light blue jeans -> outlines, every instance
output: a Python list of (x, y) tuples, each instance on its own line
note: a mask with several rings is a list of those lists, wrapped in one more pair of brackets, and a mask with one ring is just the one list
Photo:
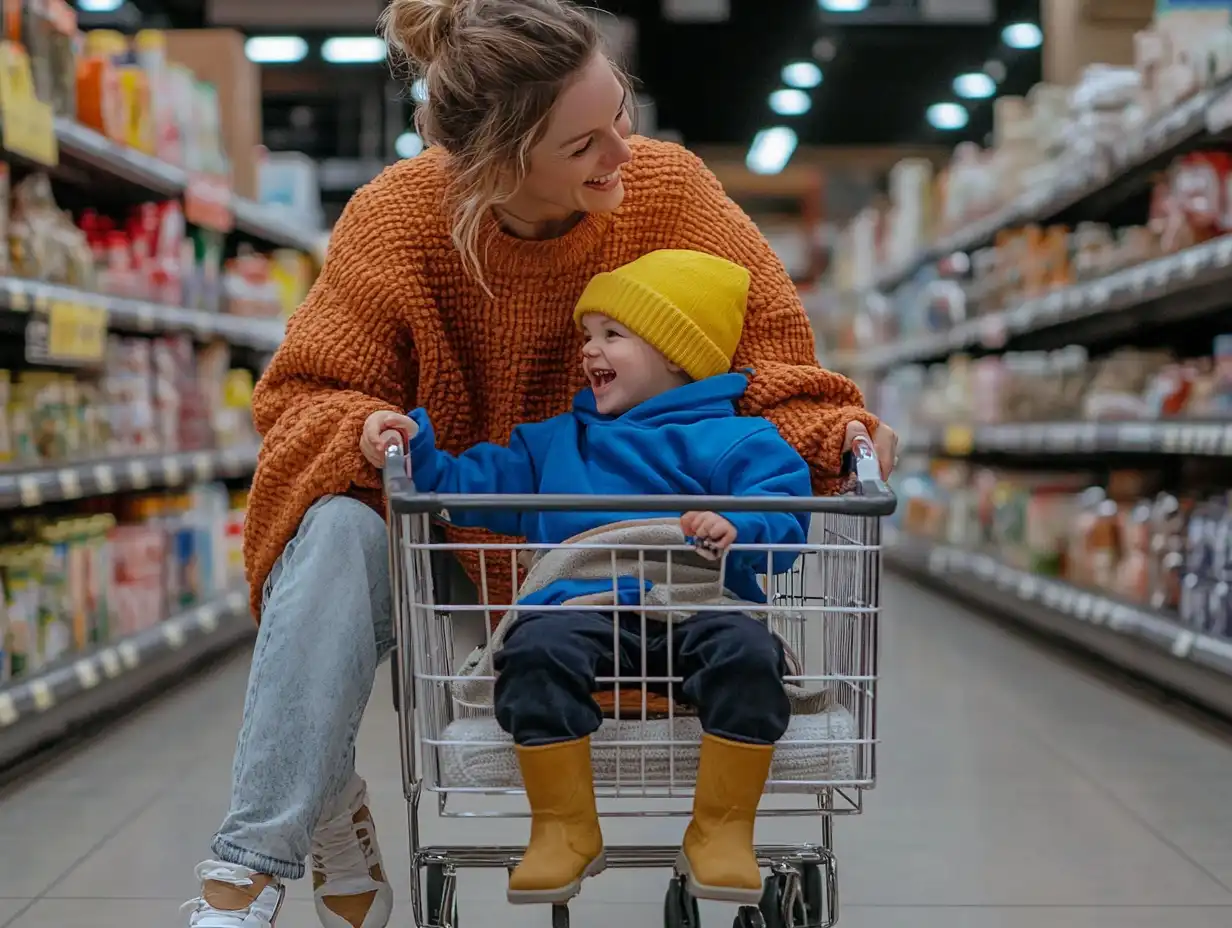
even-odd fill
[(393, 646), (386, 522), (366, 505), (346, 497), (326, 497), (311, 507), (267, 579), (263, 594), (264, 607), (249, 677), (243, 718), (234, 763), (230, 809), (211, 847), (219, 860), (287, 879), (303, 878), (313, 832), (326, 803), (342, 791), (354, 772), (354, 740), (373, 687), (377, 667)]

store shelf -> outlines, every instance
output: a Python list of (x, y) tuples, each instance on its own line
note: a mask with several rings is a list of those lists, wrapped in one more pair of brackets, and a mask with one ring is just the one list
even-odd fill
[[(893, 290), (922, 267), (957, 252), (964, 252), (990, 245), (1001, 230), (1030, 223), (1046, 223), (1085, 201), (1105, 200), (1115, 202), (1142, 186), (1160, 163), (1209, 136), (1208, 122), (1223, 121), (1218, 117), (1210, 118), (1217, 108), (1226, 108), (1232, 85), (1225, 83), (1201, 92), (1146, 126), (1142, 132), (1129, 135), (1119, 141), (1108, 159), (1094, 158), (1079, 162), (1063, 172), (1056, 184), (1031, 189), (996, 211), (942, 238), (901, 265), (890, 268), (875, 281), (875, 289), (883, 291)], [(1099, 203), (1091, 202), (1092, 212), (1098, 212)]]
[(1126, 333), (1151, 320), (1173, 322), (1228, 306), (1231, 301), (1226, 285), (1232, 281), (1232, 234), (1220, 238), (1023, 302), (1009, 310), (980, 316), (945, 331), (904, 339), (871, 351), (837, 354), (829, 361), (836, 370), (866, 373), (881, 371), (901, 364), (941, 359), (958, 350), (1000, 351), (1010, 339), (1050, 329), (1096, 329), (1101, 337)]
[(1218, 457), (1232, 457), (1232, 422), (1174, 420), (1170, 421), (1079, 422), (1065, 421), (976, 426), (956, 425), (932, 428), (912, 426), (904, 430), (903, 452), (960, 457), (983, 454), (1024, 455), (1160, 454)]
[(884, 549), (887, 565), (957, 598), (1060, 638), (1225, 715), (1232, 716), (1232, 642), (1207, 636), (1180, 624), (1173, 616), (1126, 603), (1004, 565), (992, 557), (902, 537)]
[(34, 751), (88, 721), (124, 706), (144, 694), (161, 692), (163, 687), (209, 658), (250, 638), (256, 629), (249, 614), (247, 591), (236, 591), (218, 600), (173, 616), (155, 626), (120, 641), (54, 665), (0, 688), (0, 769), (24, 758)]
[[(161, 196), (180, 196), (187, 190), (189, 175), (184, 169), (112, 141), (103, 135), (72, 120), (59, 118), (55, 124), (62, 160), (104, 173)], [(275, 213), (248, 199), (235, 197), (232, 204), (237, 231), (277, 246), (291, 248), (313, 254), (319, 251), (320, 231), (302, 228), (282, 215)]]
[(244, 477), (254, 472), (257, 459), (257, 447), (223, 450), (153, 454), (22, 469), (0, 469), (0, 510), (30, 508), (46, 504), (158, 487), (171, 487), (217, 479)]
[(272, 352), (281, 342), (285, 333), (285, 325), (281, 320), (235, 316), (223, 313), (212, 313), (143, 301), (92, 293), (74, 288), (11, 277), (0, 277), (0, 303), (13, 310), (24, 311), (34, 308), (45, 308), (58, 301), (106, 309), (109, 329), (142, 333), (171, 332), (186, 332), (201, 340), (220, 338), (232, 344)]

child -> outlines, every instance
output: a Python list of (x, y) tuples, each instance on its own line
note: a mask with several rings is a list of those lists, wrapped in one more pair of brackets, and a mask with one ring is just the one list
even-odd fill
[[(426, 492), (806, 496), (811, 495), (810, 468), (767, 419), (737, 416), (735, 405), (748, 384), (745, 375), (729, 372), (742, 327), (750, 275), (744, 268), (699, 252), (663, 250), (592, 279), (573, 314), (584, 333), (583, 364), (590, 386), (577, 395), (571, 413), (514, 429), (508, 447), (482, 443), (457, 457), (436, 449), (432, 425), (422, 408), (410, 414), (419, 429), (408, 445), (415, 485)], [(559, 903), (575, 896), (583, 879), (604, 870), (604, 850), (594, 796), (589, 737), (603, 722), (594, 694), (597, 677), (640, 672), (642, 614), (618, 608), (639, 606), (645, 592), (636, 568), (620, 578), (615, 594), (609, 568), (607, 576), (561, 577), (520, 598), (517, 613), (494, 660), (496, 720), (513, 737), (532, 814), (531, 838), (524, 857), (509, 879), (508, 899), (514, 903)], [(757, 905), (762, 883), (752, 844), (754, 819), (775, 746), (790, 721), (783, 647), (763, 623), (738, 612), (702, 611), (670, 625), (652, 622), (645, 645), (650, 675), (666, 675), (668, 648), (686, 701), (697, 708), (704, 731), (693, 811), (678, 864), (694, 897)], [(720, 557), (734, 543), (798, 546), (807, 540), (808, 514), (687, 512), (678, 526), (709, 557)], [(604, 525), (661, 517), (660, 513), (457, 511), (451, 514), (455, 524), (478, 525), (534, 543), (558, 544)], [(744, 602), (765, 602), (756, 574), (767, 566), (765, 553), (736, 552), (727, 557), (723, 585)], [(610, 596), (614, 612), (536, 610)], [(774, 572), (790, 568), (794, 554), (775, 555)], [(613, 621), (619, 623), (619, 649), (614, 648)]]

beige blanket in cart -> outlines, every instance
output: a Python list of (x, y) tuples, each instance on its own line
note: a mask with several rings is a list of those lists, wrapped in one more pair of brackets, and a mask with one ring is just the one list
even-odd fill
[[(665, 550), (687, 544), (677, 518), (615, 522), (569, 538), (559, 547), (536, 551), (518, 595), (519, 600), (562, 580), (606, 580), (615, 575), (643, 578), (650, 584), (643, 597), (648, 620), (684, 622), (708, 605), (742, 606), (751, 617), (766, 619), (766, 610), (738, 598), (724, 587), (724, 561), (711, 561), (694, 552)], [(453, 697), (459, 704), (473, 710), (490, 710), (493, 704), (493, 655), (498, 652), (519, 611), (511, 608), (493, 632), (487, 645), (471, 653), (451, 685)], [(813, 691), (785, 681), (785, 685), (795, 715), (825, 712), (832, 697), (828, 689)], [(614, 590), (567, 600), (567, 605), (616, 606)], [(803, 675), (802, 663), (783, 641), (790, 676)], [(613, 546), (639, 546), (641, 550), (613, 551)], [(771, 627), (783, 617), (777, 613), (771, 621)], [(795, 616), (792, 621), (804, 621), (803, 616)]]

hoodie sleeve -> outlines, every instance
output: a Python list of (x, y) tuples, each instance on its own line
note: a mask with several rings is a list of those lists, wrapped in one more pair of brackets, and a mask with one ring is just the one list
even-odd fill
[[(762, 497), (809, 497), (813, 495), (810, 468), (798, 452), (787, 443), (774, 427), (767, 425), (735, 443), (719, 460), (712, 475), (713, 492), (720, 495)], [(805, 512), (743, 512), (722, 513), (737, 529), (737, 543), (794, 546), (806, 544), (811, 514)], [(752, 569), (761, 573), (766, 567), (765, 552), (737, 552), (730, 557), (746, 560)], [(774, 574), (789, 570), (798, 555), (786, 553), (775, 553), (773, 560)]]
[[(409, 445), (413, 481), (419, 491), (448, 494), (529, 494), (537, 491), (537, 470), (527, 437), (527, 427), (520, 426), (514, 429), (507, 447), (491, 443), (481, 443), (456, 456), (436, 447), (434, 429), (426, 410), (419, 407), (408, 414), (419, 428)], [(521, 512), (501, 510), (451, 510), (450, 519), (453, 524), (468, 527), (482, 527), (499, 534), (522, 535)]]

